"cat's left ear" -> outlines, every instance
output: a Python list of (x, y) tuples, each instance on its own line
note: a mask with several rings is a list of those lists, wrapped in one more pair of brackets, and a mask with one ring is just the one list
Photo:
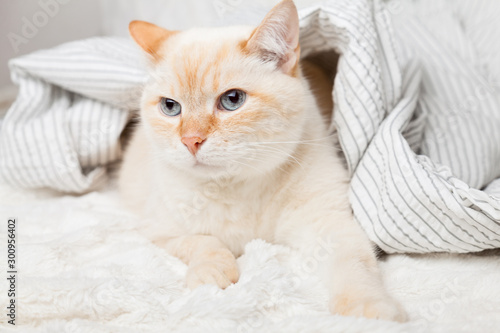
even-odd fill
[(299, 21), (297, 9), (292, 0), (283, 0), (272, 9), (266, 16), (262, 22), (256, 29), (251, 36), (246, 45), (247, 50), (253, 53), (257, 53), (263, 60), (267, 62), (271, 61), (276, 63), (277, 67), (287, 74), (293, 74), (300, 56), (299, 35)]

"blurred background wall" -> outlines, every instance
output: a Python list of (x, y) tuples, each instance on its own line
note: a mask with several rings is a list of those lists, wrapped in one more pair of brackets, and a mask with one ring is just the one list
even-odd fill
[(98, 35), (102, 33), (102, 18), (100, 9), (99, 0), (74, 0), (70, 1), (40, 0), (4, 1), (0, 1), (0, 89), (4, 94), (8, 93), (11, 82), (7, 63), (9, 59), (20, 55), (32, 52), (38, 49), (52, 47), (67, 41)]

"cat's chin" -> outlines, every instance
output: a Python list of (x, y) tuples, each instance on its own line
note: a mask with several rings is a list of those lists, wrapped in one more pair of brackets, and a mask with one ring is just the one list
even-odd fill
[(191, 167), (191, 169), (195, 172), (199, 171), (204, 173), (208, 172), (217, 173), (221, 172), (225, 172), (225, 168), (221, 166), (208, 164), (204, 162), (196, 161)]
[(185, 175), (188, 175), (202, 180), (215, 179), (230, 179), (238, 181), (255, 177), (263, 174), (258, 168), (250, 166), (247, 168), (242, 168), (240, 164), (233, 165), (227, 164), (219, 165), (221, 164), (213, 164), (198, 160), (188, 164), (171, 164), (171, 167), (175, 168), (179, 172)]
[(195, 161), (188, 164), (171, 164), (171, 167), (175, 168), (179, 172), (183, 174), (191, 176), (202, 179), (219, 178), (234, 176), (228, 169), (226, 166), (217, 165), (211, 164), (204, 162), (199, 161)]

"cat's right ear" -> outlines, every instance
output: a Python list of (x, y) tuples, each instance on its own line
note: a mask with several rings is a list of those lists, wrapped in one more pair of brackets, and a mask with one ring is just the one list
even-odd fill
[(136, 20), (129, 23), (129, 31), (131, 36), (140, 47), (145, 51), (152, 56), (154, 60), (159, 61), (162, 57), (159, 51), (161, 46), (166, 39), (175, 34), (179, 31), (171, 31), (160, 27), (154, 24), (143, 21)]
[(297, 67), (300, 55), (299, 36), (299, 21), (297, 9), (292, 0), (283, 0), (274, 7), (266, 16), (260, 25), (253, 32), (246, 44), (246, 50), (250, 52), (259, 55), (265, 62), (274, 62), (285, 74), (293, 74)]

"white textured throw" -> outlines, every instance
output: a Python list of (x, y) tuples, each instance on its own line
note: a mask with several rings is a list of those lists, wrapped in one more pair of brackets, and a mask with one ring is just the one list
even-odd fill
[[(17, 309), (17, 326), (7, 325), (6, 309), (0, 316), (0, 333), (161, 333), (166, 332), (197, 333), (348, 333), (497, 332), (500, 325), (500, 263), (499, 256), (479, 256), (466, 254), (393, 255), (380, 263), (387, 289), (404, 307), (412, 320), (405, 324), (336, 315), (328, 313), (326, 290), (310, 270), (318, 263), (314, 257), (302, 258), (288, 248), (255, 240), (246, 246), (244, 255), (238, 258), (240, 281), (224, 290), (208, 284), (190, 292), (184, 285), (187, 266), (141, 235), (133, 218), (124, 213), (117, 200), (118, 195), (108, 184), (106, 189), (79, 196), (51, 194), (46, 191), (25, 191), (0, 188), (0, 216), (17, 216), (18, 254)], [(0, 307), (5, 310), (9, 300), (7, 296), (8, 282), (3, 274), (0, 282)], [(0, 223), (0, 243), (6, 251), (6, 222)], [(5, 254), (0, 262), (3, 273), (7, 272)]]
[[(341, 1), (325, 1), (323, 5), (301, 11), (301, 47), (304, 55), (333, 50), (341, 54), (334, 89), (335, 112), (334, 119), (352, 177), (351, 200), (355, 216), (372, 240), (386, 252), (470, 252), (500, 247), (500, 141), (500, 94), (498, 90), (500, 38), (491, 37), (500, 27), (493, 13), (499, 14), (500, 3), (493, 1), (470, 2), (470, 9), (462, 2), (421, 2), (418, 7), (398, 1), (390, 2), (387, 9), (381, 1), (345, 0)], [(11, 185), (27, 188), (48, 187), (67, 192), (85, 192), (104, 180), (106, 164), (120, 157), (119, 136), (127, 121), (131, 110), (136, 109), (141, 87), (146, 78), (139, 51), (130, 41), (110, 38), (96, 38), (67, 44), (51, 50), (40, 51), (11, 61), (12, 78), (20, 87), (19, 96), (2, 123), (0, 134), (0, 178)], [(488, 14), (493, 15), (491, 20), (481, 19)]]

